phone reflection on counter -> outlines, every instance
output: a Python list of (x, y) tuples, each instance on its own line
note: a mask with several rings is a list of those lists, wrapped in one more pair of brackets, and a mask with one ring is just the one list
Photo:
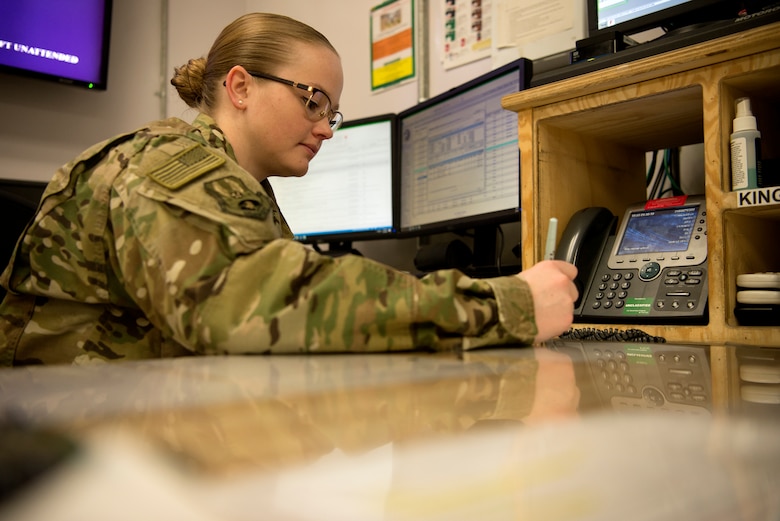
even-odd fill
[(606, 407), (618, 411), (659, 411), (709, 415), (712, 410), (712, 390), (709, 346), (607, 342), (585, 342), (557, 340), (551, 343), (551, 349), (567, 354), (572, 358), (577, 369), (577, 382), (584, 395), (581, 411)]

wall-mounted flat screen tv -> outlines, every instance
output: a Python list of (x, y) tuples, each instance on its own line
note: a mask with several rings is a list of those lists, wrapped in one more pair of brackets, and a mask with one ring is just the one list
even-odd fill
[(112, 0), (1, 0), (0, 5), (0, 71), (31, 76), (86, 88), (106, 90), (111, 20)]

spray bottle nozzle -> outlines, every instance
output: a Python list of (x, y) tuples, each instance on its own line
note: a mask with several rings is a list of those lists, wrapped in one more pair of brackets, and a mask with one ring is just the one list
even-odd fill
[(751, 111), (751, 106), (750, 99), (746, 97), (736, 99), (736, 116), (733, 121), (733, 131), (735, 132), (749, 130), (757, 130), (757, 125), (756, 120)]
[(736, 117), (743, 117), (752, 116), (750, 99), (746, 97), (736, 99)]

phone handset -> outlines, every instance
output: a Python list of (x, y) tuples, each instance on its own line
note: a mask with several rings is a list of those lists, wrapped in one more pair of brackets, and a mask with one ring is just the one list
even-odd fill
[(605, 245), (609, 236), (614, 235), (618, 219), (605, 207), (589, 207), (578, 211), (571, 218), (562, 235), (554, 258), (572, 263), (578, 268), (578, 274), (574, 282), (579, 293), (574, 310), (575, 316), (580, 313), (584, 293), (588, 290), (601, 257), (605, 250)]

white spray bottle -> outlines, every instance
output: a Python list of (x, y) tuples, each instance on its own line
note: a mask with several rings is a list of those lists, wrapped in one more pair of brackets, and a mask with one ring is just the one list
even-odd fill
[(757, 128), (756, 120), (751, 111), (750, 98), (743, 97), (736, 100), (736, 116), (733, 121), (733, 132), (730, 137), (732, 185), (732, 190), (758, 189), (758, 176), (761, 168), (760, 145), (760, 139), (761, 135)]

